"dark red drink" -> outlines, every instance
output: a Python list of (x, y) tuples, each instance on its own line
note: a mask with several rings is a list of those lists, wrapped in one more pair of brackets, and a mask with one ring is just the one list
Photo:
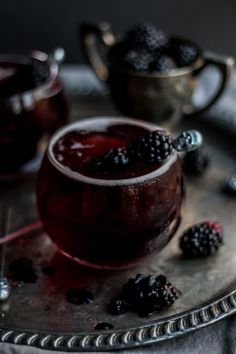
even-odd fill
[(52, 138), (39, 173), (37, 193), (39, 213), (45, 230), (63, 253), (79, 263), (96, 268), (105, 268), (114, 269), (139, 263), (141, 259), (155, 251), (159, 251), (164, 247), (174, 234), (180, 221), (180, 210), (183, 197), (183, 178), (180, 163), (175, 152), (162, 164), (149, 166), (134, 164), (124, 171), (112, 171), (101, 173), (93, 173), (89, 167), (92, 160), (115, 147), (124, 147), (131, 141), (143, 135), (148, 131), (159, 129), (158, 126), (131, 119), (121, 118), (100, 117), (77, 122), (61, 130)]
[(38, 144), (44, 134), (50, 134), (66, 122), (68, 111), (61, 83), (58, 77), (58, 65), (49, 61), (48, 56), (44, 53), (36, 51), (29, 51), (23, 54), (1, 54), (0, 57), (0, 174), (16, 173), (22, 166), (36, 155)]

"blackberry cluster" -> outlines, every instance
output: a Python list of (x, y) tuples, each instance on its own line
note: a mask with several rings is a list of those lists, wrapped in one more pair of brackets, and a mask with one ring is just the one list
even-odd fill
[(131, 159), (138, 162), (145, 163), (147, 162), (151, 164), (154, 163), (160, 163), (170, 156), (173, 150), (173, 145), (171, 136), (167, 134), (166, 130), (157, 130), (147, 134), (141, 138), (134, 141), (129, 144), (127, 148), (129, 156), (131, 156)]
[[(142, 316), (150, 316), (153, 312), (162, 310), (167, 308), (172, 305), (177, 298), (178, 298), (180, 293), (175, 286), (168, 282), (165, 276), (163, 275), (154, 276), (154, 275), (145, 276), (138, 273), (135, 278), (128, 281), (123, 287), (122, 292), (120, 296), (112, 299), (108, 308), (109, 312), (114, 315), (119, 315), (123, 313), (128, 311), (132, 311), (137, 313)], [(120, 311), (121, 307), (122, 303), (122, 311)]]
[(106, 154), (97, 157), (91, 161), (89, 167), (90, 171), (96, 174), (96, 172), (121, 172), (127, 170), (131, 165), (135, 163), (147, 165), (158, 163), (160, 164), (170, 156), (173, 150), (173, 145), (171, 136), (167, 134), (165, 130), (157, 130), (144, 135), (144, 136), (129, 143), (126, 148), (116, 148), (109, 150)]
[(223, 242), (223, 230), (220, 224), (217, 222), (206, 221), (195, 225), (186, 230), (181, 237), (180, 242), (180, 247), (182, 251), (184, 256), (188, 258), (197, 257), (206, 257), (210, 255), (215, 253), (219, 248)]
[(171, 38), (164, 31), (153, 25), (144, 23), (135, 26), (130, 30), (128, 32), (124, 40), (111, 48), (109, 55), (110, 59), (130, 70), (142, 73), (151, 73), (155, 72), (162, 73), (167, 73), (179, 67), (183, 67), (191, 64), (199, 58), (199, 49), (187, 41)]
[(30, 70), (31, 80), (33, 84), (34, 87), (37, 87), (43, 84), (48, 79), (49, 75), (49, 67), (47, 62), (43, 62), (36, 59), (32, 59), (30, 66)]
[(200, 175), (204, 173), (206, 171), (210, 164), (210, 159), (209, 155), (206, 150), (202, 147), (199, 147), (199, 148), (193, 151), (186, 153), (186, 154), (183, 160), (183, 169), (186, 174), (195, 174)]

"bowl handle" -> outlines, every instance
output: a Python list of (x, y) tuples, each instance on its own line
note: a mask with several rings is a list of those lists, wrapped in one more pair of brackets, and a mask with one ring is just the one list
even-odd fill
[(234, 70), (235, 60), (233, 57), (221, 55), (222, 54), (218, 54), (211, 52), (205, 52), (204, 55), (205, 62), (202, 68), (201, 67), (201, 71), (205, 69), (208, 65), (212, 65), (216, 67), (221, 74), (221, 82), (215, 94), (203, 107), (195, 108), (193, 106), (189, 106), (184, 109), (184, 114), (187, 115), (193, 115), (201, 113), (205, 111), (213, 105), (220, 97), (224, 91), (228, 84), (232, 76)]
[(103, 22), (97, 25), (88, 23), (82, 23), (80, 26), (80, 36), (81, 46), (84, 53), (89, 63), (90, 63), (100, 80), (105, 81), (108, 79), (109, 73), (107, 66), (104, 61), (100, 52), (99, 47), (101, 45), (107, 49), (113, 45), (116, 41), (115, 37), (112, 33), (110, 23)]

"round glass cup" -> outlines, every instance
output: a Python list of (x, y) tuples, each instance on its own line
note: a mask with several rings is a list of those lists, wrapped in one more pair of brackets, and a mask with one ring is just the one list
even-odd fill
[[(68, 115), (68, 105), (63, 92), (63, 87), (58, 75), (59, 75), (58, 63), (50, 60), (49, 56), (46, 53), (34, 50), (30, 50), (19, 53), (5, 54), (0, 54), (0, 78), (1, 82), (0, 101), (0, 179), (2, 180), (14, 178), (28, 162), (36, 157), (40, 140), (45, 134), (50, 135), (61, 126), (66, 123)], [(27, 67), (33, 60), (48, 67), (48, 77), (38, 85), (34, 86), (27, 85), (26, 79), (24, 75), (18, 75), (13, 72), (23, 66)], [(9, 82), (12, 84), (13, 91), (9, 90)], [(14, 87), (20, 88), (14, 91)]]
[(89, 132), (104, 132), (108, 127), (112, 127), (114, 133), (121, 126), (128, 126), (131, 130), (137, 127), (143, 128), (145, 133), (161, 128), (154, 124), (127, 118), (97, 117), (76, 122), (65, 127), (58, 131), (51, 139), (38, 176), (37, 191), (38, 210), (44, 229), (63, 254), (79, 264), (94, 268), (109, 269), (115, 269), (126, 268), (139, 263), (146, 257), (161, 250), (170, 240), (177, 230), (181, 217), (181, 206), (184, 194), (184, 184), (181, 166), (178, 156), (175, 151), (160, 167), (145, 174), (130, 178), (108, 179), (95, 178), (72, 170), (59, 162), (54, 153), (54, 149), (59, 139), (74, 131)]

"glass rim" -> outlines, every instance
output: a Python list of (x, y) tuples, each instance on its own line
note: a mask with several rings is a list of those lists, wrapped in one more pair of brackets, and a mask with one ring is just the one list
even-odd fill
[(177, 159), (177, 155), (175, 151), (174, 151), (164, 164), (150, 172), (140, 176), (122, 179), (103, 179), (90, 177), (75, 171), (71, 170), (60, 163), (55, 157), (53, 152), (53, 148), (56, 143), (62, 136), (78, 127), (83, 128), (80, 126), (88, 127), (88, 125), (92, 123), (93, 126), (95, 122), (105, 125), (124, 123), (143, 127), (151, 131), (159, 129), (161, 130), (162, 128), (154, 123), (145, 122), (140, 120), (118, 116), (98, 116), (79, 120), (63, 127), (53, 134), (49, 142), (48, 148), (46, 153), (50, 162), (58, 171), (64, 175), (69, 178), (83, 183), (96, 185), (103, 186), (127, 186), (139, 183), (144, 183), (164, 174)]

